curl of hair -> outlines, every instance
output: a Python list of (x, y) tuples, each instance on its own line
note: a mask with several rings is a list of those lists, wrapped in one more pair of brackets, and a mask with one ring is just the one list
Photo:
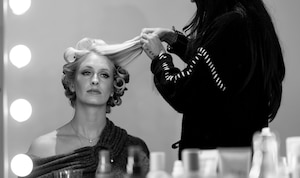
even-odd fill
[(128, 71), (123, 68), (119, 66), (116, 66), (116, 69), (114, 73), (114, 79), (113, 90), (114, 90), (113, 94), (109, 99), (107, 103), (107, 113), (110, 113), (111, 109), (111, 107), (118, 106), (122, 104), (122, 100), (121, 98), (124, 94), (127, 89), (126, 84), (129, 83), (129, 75)]
[(71, 106), (73, 107), (75, 106), (76, 94), (75, 92), (71, 91), (70, 86), (73, 85), (73, 81), (75, 80), (75, 76), (77, 68), (79, 61), (76, 61), (72, 63), (68, 63), (63, 66), (63, 70), (62, 83), (65, 90), (65, 95), (70, 101)]

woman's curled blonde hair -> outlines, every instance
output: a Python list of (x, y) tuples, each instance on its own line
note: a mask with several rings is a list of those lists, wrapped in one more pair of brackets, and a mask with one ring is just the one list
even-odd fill
[(116, 44), (110, 45), (106, 44), (103, 40), (97, 39), (84, 38), (78, 42), (75, 48), (71, 47), (67, 48), (64, 54), (64, 59), (67, 63), (63, 67), (63, 72), (62, 83), (65, 90), (65, 95), (70, 101), (72, 107), (75, 107), (76, 93), (71, 91), (70, 87), (75, 79), (75, 75), (78, 68), (81, 63), (85, 58), (89, 54), (93, 52), (97, 54), (105, 56), (113, 62), (115, 67), (114, 71), (114, 75), (113, 94), (109, 98), (107, 102), (107, 107), (106, 112), (109, 113), (111, 112), (111, 107), (117, 106), (122, 103), (121, 96), (123, 96), (125, 91), (127, 90), (126, 85), (129, 81), (129, 74), (127, 70), (122, 67), (128, 64), (135, 59), (142, 53), (142, 49), (141, 44), (139, 41), (139, 36), (133, 39), (120, 44)]

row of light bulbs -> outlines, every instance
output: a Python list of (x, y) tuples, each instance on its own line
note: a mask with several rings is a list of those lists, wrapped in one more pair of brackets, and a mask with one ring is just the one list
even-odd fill
[[(26, 66), (30, 63), (31, 59), (31, 52), (29, 48), (25, 45), (20, 44), (11, 48), (11, 49), (9, 53), (9, 59), (12, 64), (16, 67), (18, 68), (22, 68)], [(10, 109), (10, 113), (13, 119), (14, 119), (19, 122), (21, 122), (25, 121), (30, 118), (32, 112), (32, 108), (30, 103), (27, 100), (23, 99), (17, 99), (11, 104)], [(31, 0), (9, 0), (9, 4), (10, 8), (15, 15), (19, 15), (23, 14), (30, 8), (31, 4)]]
[[(25, 154), (16, 154), (12, 159), (10, 163), (10, 168), (14, 174), (20, 177), (24, 177), (30, 174), (33, 168), (33, 163), (30, 157)], [(20, 68), (27, 66), (31, 60), (31, 52), (29, 48), (25, 45), (20, 44), (12, 47), (9, 53), (9, 60), (15, 67)], [(19, 122), (23, 122), (29, 119), (32, 113), (32, 107), (29, 101), (22, 99), (14, 100), (10, 106), (9, 112), (12, 118)], [(12, 12), (16, 15), (21, 15), (28, 11), (31, 6), (31, 0), (9, 0), (9, 6)]]

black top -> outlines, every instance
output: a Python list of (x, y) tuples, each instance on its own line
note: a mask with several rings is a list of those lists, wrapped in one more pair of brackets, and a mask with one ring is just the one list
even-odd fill
[(258, 63), (253, 73), (250, 72), (251, 67), (256, 65), (251, 63), (251, 59), (249, 43), (248, 31), (251, 18), (242, 12), (237, 10), (226, 14), (217, 19), (218, 23), (212, 23), (208, 28), (199, 42), (200, 46), (195, 46), (196, 53), (189, 55), (186, 51), (189, 40), (183, 34), (179, 34), (177, 41), (168, 48), (168, 51), (177, 55), (186, 63), (186, 67), (182, 71), (175, 67), (172, 61), (172, 57), (169, 53), (161, 55), (152, 61), (151, 66), (151, 70), (154, 75), (154, 81), (157, 88), (166, 101), (177, 111), (183, 114), (181, 140), (179, 146), (180, 153), (184, 148), (196, 148), (207, 149), (221, 147), (246, 147), (251, 146), (253, 133), (268, 125), (268, 119), (266, 110), (267, 104), (263, 89), (262, 74)]
[(126, 169), (128, 154), (128, 147), (134, 145), (139, 145), (142, 149), (142, 165), (145, 172), (147, 172), (149, 168), (149, 151), (147, 146), (143, 140), (137, 137), (132, 136), (127, 134), (125, 130), (117, 126), (115, 126), (113, 122), (107, 119), (107, 123), (101, 135), (99, 140), (95, 146), (81, 148), (69, 153), (65, 154), (58, 155), (45, 158), (40, 158), (35, 156), (31, 156), (32, 160), (33, 160), (34, 168), (31, 174), (27, 178), (54, 178), (54, 171), (70, 169), (83, 169), (83, 178), (94, 178), (95, 174), (98, 164), (98, 152), (102, 149), (106, 149), (110, 151), (110, 155), (112, 167), (112, 172), (114, 173), (114, 177), (118, 178), (123, 178), (126, 173)]

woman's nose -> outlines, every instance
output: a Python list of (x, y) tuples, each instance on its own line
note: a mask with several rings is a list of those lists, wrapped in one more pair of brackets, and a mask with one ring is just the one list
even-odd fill
[(97, 74), (93, 75), (91, 83), (93, 84), (91, 85), (98, 85), (99, 84), (99, 80), (97, 75), (95, 75)]

